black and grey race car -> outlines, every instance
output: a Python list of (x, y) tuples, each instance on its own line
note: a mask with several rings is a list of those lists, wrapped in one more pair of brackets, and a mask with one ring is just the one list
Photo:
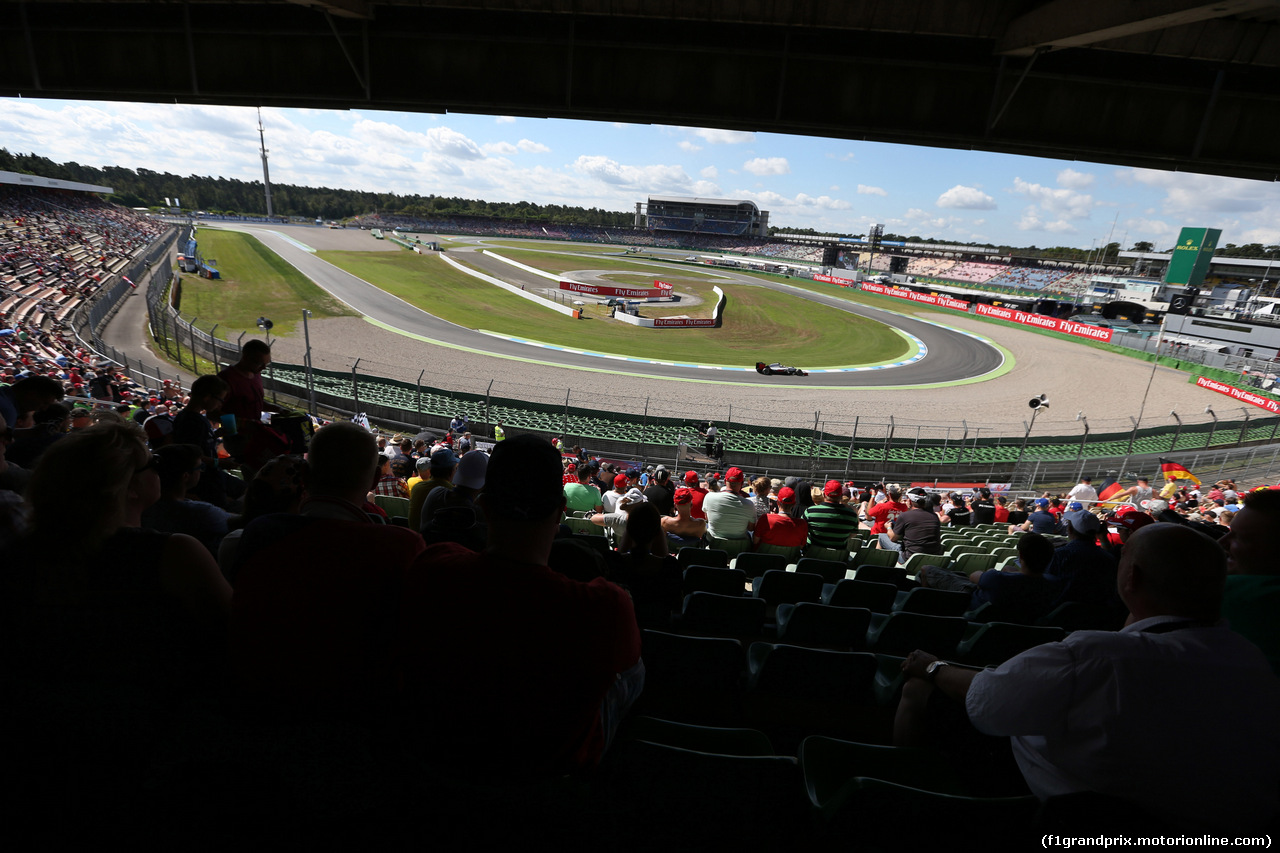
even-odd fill
[(761, 362), (757, 362), (755, 366), (756, 372), (767, 376), (776, 374), (799, 376), (808, 376), (808, 373), (796, 367), (789, 366), (779, 363), (772, 363), (768, 364)]

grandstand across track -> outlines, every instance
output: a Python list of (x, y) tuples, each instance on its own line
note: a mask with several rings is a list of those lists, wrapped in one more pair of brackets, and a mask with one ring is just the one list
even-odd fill
[[(280, 227), (220, 224), (213, 226), (249, 232), (324, 289), (382, 327), (440, 345), (511, 359), (578, 369), (686, 381), (750, 385), (794, 385), (809, 388), (897, 388), (955, 384), (994, 373), (1007, 366), (1005, 353), (979, 336), (879, 308), (854, 304), (836, 297), (719, 269), (715, 273), (735, 283), (774, 289), (887, 324), (918, 338), (927, 347), (928, 357), (903, 365), (879, 370), (820, 374), (805, 378), (792, 377), (764, 382), (751, 370), (738, 375), (695, 367), (608, 359), (598, 355), (531, 347), (525, 343), (485, 334), (444, 321), (319, 258), (305, 247), (328, 237), (325, 231), (305, 228), (296, 236), (286, 235)], [(453, 250), (467, 253), (467, 262), (502, 280), (535, 288), (545, 287), (546, 281), (469, 249)], [(762, 344), (761, 359), (768, 355), (766, 345)], [(837, 365), (803, 365), (805, 369)], [(661, 262), (641, 262), (662, 268)], [(679, 332), (665, 332), (675, 339)], [(366, 232), (349, 232), (367, 237)]]

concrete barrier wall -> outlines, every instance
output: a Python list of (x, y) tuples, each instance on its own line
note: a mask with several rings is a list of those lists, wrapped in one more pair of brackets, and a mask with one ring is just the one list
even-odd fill
[(580, 315), (580, 311), (570, 306), (566, 306), (551, 302), (541, 297), (493, 277), (469, 268), (453, 260), (446, 254), (440, 254), (441, 259), (460, 271), (466, 274), (492, 284), (539, 305), (540, 306), (577, 319)]
[(483, 250), (483, 254), (513, 266), (531, 274), (557, 282), (557, 286), (561, 280), (568, 281), (572, 281), (561, 276), (544, 271), (505, 257), (488, 250)]

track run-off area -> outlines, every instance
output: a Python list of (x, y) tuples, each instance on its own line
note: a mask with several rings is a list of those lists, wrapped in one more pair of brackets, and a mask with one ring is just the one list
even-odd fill
[[(715, 329), (652, 329), (644, 334), (670, 338), (670, 357), (646, 357), (566, 345), (468, 327), (442, 319), (317, 256), (316, 250), (335, 247), (359, 251), (375, 241), (369, 232), (293, 226), (259, 226), (221, 223), (202, 225), (248, 232), (311, 280), (374, 325), (417, 342), (535, 364), (643, 378), (777, 388), (834, 389), (928, 389), (983, 381), (1007, 372), (1015, 366), (1012, 353), (982, 334), (896, 311), (857, 303), (770, 277), (739, 274), (730, 269), (698, 266), (691, 269), (728, 284), (765, 289), (888, 326), (908, 341), (905, 354), (887, 362), (868, 351), (860, 363), (796, 364), (812, 374), (807, 377), (761, 377), (754, 371), (754, 360), (775, 361), (767, 340), (762, 340), (758, 355), (745, 364), (704, 363), (699, 357), (698, 337), (717, 333)], [(448, 256), (485, 274), (535, 293), (548, 287), (548, 280), (482, 253), (487, 248), (500, 255), (514, 244), (509, 238), (454, 238)], [(529, 243), (548, 258), (563, 258), (563, 271), (580, 269), (614, 256), (583, 252), (573, 244)], [(691, 265), (625, 256), (627, 266), (650, 271), (657, 277), (690, 272)], [(546, 310), (549, 318), (559, 316), (530, 302), (530, 313)], [(423, 264), (444, 263), (428, 254), (423, 256)], [(725, 315), (734, 311), (731, 299)]]

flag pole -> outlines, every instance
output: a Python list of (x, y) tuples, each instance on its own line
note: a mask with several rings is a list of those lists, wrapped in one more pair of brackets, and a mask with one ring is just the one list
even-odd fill
[(1136, 434), (1140, 425), (1158, 364), (1164, 334), (1167, 315), (1161, 317), (1160, 331), (1158, 335), (1155, 356), (1147, 387), (1141, 402), (1139, 414), (1135, 423), (1126, 455), (1130, 455), (1136, 440)]

